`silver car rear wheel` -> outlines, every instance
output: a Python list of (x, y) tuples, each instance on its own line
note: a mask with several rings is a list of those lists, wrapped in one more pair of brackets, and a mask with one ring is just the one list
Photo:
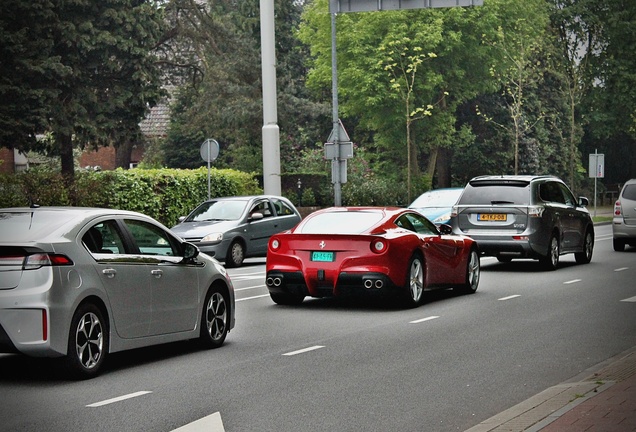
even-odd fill
[(201, 340), (204, 345), (209, 348), (216, 348), (222, 345), (226, 337), (229, 330), (229, 320), (228, 301), (226, 293), (218, 288), (213, 288), (207, 298), (203, 309), (201, 321)]
[(108, 341), (109, 341), (107, 325), (99, 308), (91, 304), (85, 304), (80, 306), (74, 315), (71, 324), (66, 361), (67, 368), (73, 377), (81, 379), (91, 378), (98, 374), (108, 351)]

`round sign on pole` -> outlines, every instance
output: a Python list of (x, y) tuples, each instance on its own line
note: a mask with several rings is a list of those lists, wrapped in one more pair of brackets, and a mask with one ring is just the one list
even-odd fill
[(219, 153), (219, 145), (217, 141), (213, 139), (206, 139), (202, 144), (200, 149), (200, 153), (203, 160), (207, 162), (212, 162), (218, 157)]

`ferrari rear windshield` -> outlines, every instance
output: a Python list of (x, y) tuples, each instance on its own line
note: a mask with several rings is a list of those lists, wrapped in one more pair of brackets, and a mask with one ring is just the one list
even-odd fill
[(383, 219), (383, 213), (378, 211), (337, 211), (317, 214), (308, 219), (300, 228), (299, 232), (305, 234), (360, 234), (366, 232)]

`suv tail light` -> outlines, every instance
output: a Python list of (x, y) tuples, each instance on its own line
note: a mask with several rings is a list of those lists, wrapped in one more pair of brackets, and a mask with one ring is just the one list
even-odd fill
[(616, 201), (614, 207), (614, 216), (616, 216), (620, 217), (622, 214), (622, 209), (620, 201)]
[(531, 217), (535, 217), (539, 218), (543, 216), (542, 215), (545, 209), (545, 207), (539, 206), (531, 206), (533, 207), (528, 207), (528, 216)]

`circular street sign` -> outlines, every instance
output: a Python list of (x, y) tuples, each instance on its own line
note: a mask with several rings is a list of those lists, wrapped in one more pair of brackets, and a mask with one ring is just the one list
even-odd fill
[(202, 144), (200, 149), (200, 153), (203, 160), (207, 162), (212, 162), (218, 157), (219, 153), (219, 145), (217, 141), (213, 139), (206, 139)]

